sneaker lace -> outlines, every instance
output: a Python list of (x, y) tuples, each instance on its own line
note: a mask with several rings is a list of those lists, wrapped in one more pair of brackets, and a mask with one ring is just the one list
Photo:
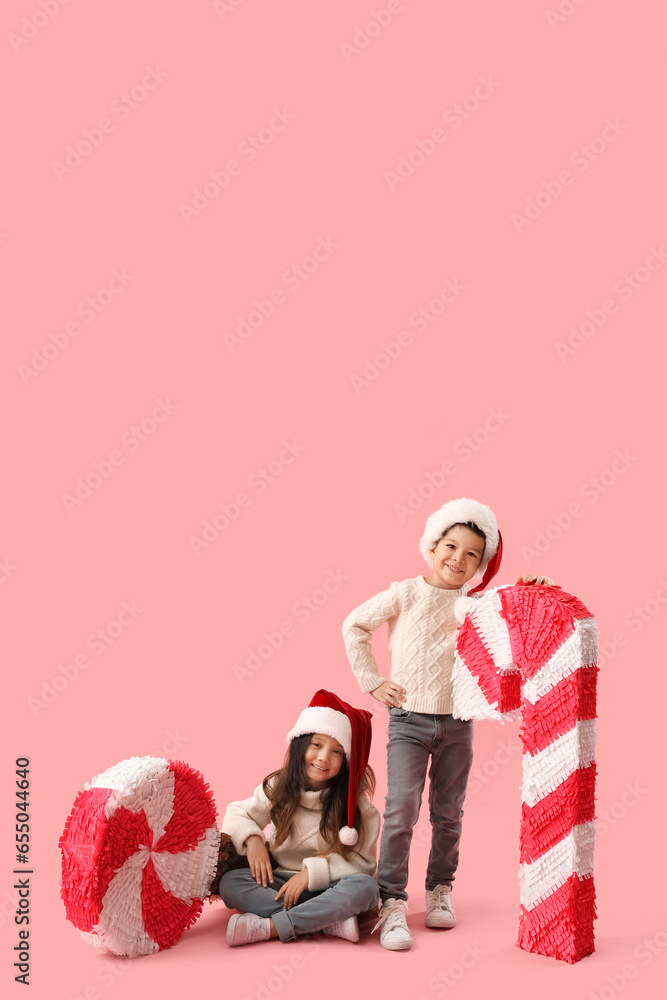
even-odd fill
[(248, 942), (253, 943), (263, 939), (263, 935), (264, 919), (254, 914), (246, 914), (246, 933)]
[(407, 904), (402, 900), (397, 900), (389, 906), (383, 905), (380, 912), (378, 921), (373, 928), (372, 933), (380, 927), (387, 923), (387, 929), (390, 930), (397, 926), (406, 927), (405, 915), (404, 911), (408, 909)]
[(433, 892), (433, 904), (439, 908), (445, 909), (449, 912), (453, 912), (451, 905), (451, 890), (448, 886), (442, 885), (438, 885)]

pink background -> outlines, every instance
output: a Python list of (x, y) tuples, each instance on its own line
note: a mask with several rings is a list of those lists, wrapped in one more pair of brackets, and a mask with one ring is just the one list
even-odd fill
[[(2, 7), (5, 175), (0, 244), (8, 310), (0, 391), (6, 408), (2, 587), (9, 725), (4, 728), (2, 961), (12, 982), (13, 760), (32, 757), (33, 998), (175, 996), (213, 990), (231, 998), (336, 996), (465, 997), (538, 989), (542, 997), (654, 996), (665, 967), (664, 841), (661, 744), (664, 686), (658, 637), (667, 594), (658, 491), (662, 478), (659, 410), (664, 374), (660, 313), (665, 282), (663, 20), (655, 3), (575, 2), (526, 2), (459, 4), (341, 0), (335, 4), (235, 0), (235, 4), (71, 1), (6, 0)], [(339, 626), (349, 610), (393, 581), (427, 572), (416, 549), (427, 513), (452, 496), (478, 497), (496, 510), (507, 547), (501, 582), (528, 572), (547, 572), (595, 611), (607, 654), (600, 677), (599, 808), (597, 954), (572, 967), (516, 949), (520, 757), (516, 727), (479, 723), (456, 890), (458, 928), (445, 935), (422, 929), (427, 822), (421, 819), (412, 856), (410, 912), (417, 943), (409, 954), (387, 954), (374, 939), (226, 949), (224, 906), (211, 907), (175, 949), (146, 960), (116, 963), (87, 946), (66, 921), (58, 892), (58, 838), (76, 793), (94, 775), (127, 756), (178, 755), (203, 771), (219, 804), (246, 795), (282, 759), (285, 732), (320, 685), (374, 711), (378, 805), (385, 793), (385, 719), (380, 705), (359, 692), (345, 657)], [(273, 312), (231, 351), (224, 338), (277, 288)], [(286, 622), (287, 637), (258, 670), (241, 677), (233, 670)], [(181, 208), (232, 159), (238, 170), (196, 215)], [(109, 646), (91, 648), (87, 638), (118, 618), (123, 601), (141, 609)], [(79, 504), (63, 500), (113, 452), (106, 476)], [(341, 574), (338, 589), (306, 619), (304, 604), (331, 572)], [(43, 700), (62, 667), (88, 662), (50, 703)], [(105, 118), (77, 166), (56, 167)], [(192, 544), (218, 513), (220, 531), (205, 547)], [(220, 511), (241, 493), (246, 504), (226, 526)], [(458, 981), (458, 961), (468, 947), (480, 956)], [(252, 161), (243, 140), (259, 133), (265, 142)], [(437, 297), (448, 279), (460, 293), (444, 306)], [(422, 331), (410, 316), (435, 301)], [(270, 484), (256, 476), (273, 461)]]

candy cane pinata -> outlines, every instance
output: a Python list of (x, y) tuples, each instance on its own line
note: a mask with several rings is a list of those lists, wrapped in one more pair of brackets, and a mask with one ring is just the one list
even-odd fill
[(576, 598), (555, 587), (520, 585), (492, 590), (478, 600), (462, 599), (470, 607), (458, 635), (454, 677), (454, 716), (466, 719), (521, 719), (520, 736), (523, 746), (522, 818), (520, 836), (520, 914), (518, 944), (521, 948), (574, 963), (594, 950), (595, 895), (593, 877), (595, 766), (594, 760), (597, 668), (597, 627), (590, 613)]
[(68, 918), (88, 942), (114, 953), (131, 957), (149, 954), (171, 947), (198, 917), (216, 871), (220, 839), (212, 794), (199, 773), (182, 762), (152, 757), (134, 757), (112, 767), (92, 780), (77, 797), (60, 840), (62, 859), (61, 893)]

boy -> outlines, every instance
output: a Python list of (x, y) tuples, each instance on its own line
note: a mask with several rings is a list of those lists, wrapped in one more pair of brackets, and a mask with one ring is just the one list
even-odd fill
[[(350, 613), (342, 626), (347, 654), (362, 691), (386, 705), (390, 713), (387, 752), (387, 793), (377, 876), (382, 904), (379, 921), (381, 945), (390, 950), (408, 950), (414, 942), (405, 918), (409, 853), (413, 827), (418, 817), (427, 769), (431, 757), (429, 802), (432, 842), (426, 877), (426, 927), (451, 928), (456, 923), (450, 893), (458, 862), (462, 809), (472, 758), (473, 722), (453, 719), (451, 676), (458, 624), (454, 604), (468, 593), (467, 582), (480, 573), (484, 579), (471, 593), (484, 589), (499, 569), (503, 544), (492, 509), (476, 501), (462, 498), (449, 502), (428, 518), (419, 549), (432, 570), (431, 575), (395, 583)], [(386, 621), (389, 625), (390, 680), (380, 677), (370, 646), (371, 633)], [(465, 599), (459, 606), (459, 619), (465, 612)], [(538, 582), (544, 578), (526, 578), (526, 582)]]

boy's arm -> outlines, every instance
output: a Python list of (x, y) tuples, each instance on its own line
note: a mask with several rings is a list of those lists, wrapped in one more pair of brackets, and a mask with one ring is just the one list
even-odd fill
[(372, 692), (387, 680), (379, 675), (378, 666), (372, 652), (370, 642), (372, 632), (397, 614), (400, 606), (399, 602), (398, 585), (393, 583), (389, 589), (378, 594), (351, 612), (343, 622), (343, 635), (349, 661), (363, 693)]

